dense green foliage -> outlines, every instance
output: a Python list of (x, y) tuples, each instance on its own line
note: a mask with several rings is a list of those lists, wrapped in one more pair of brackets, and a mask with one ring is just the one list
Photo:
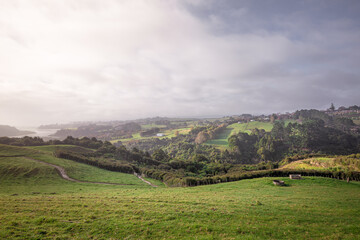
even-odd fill
[(326, 127), (323, 120), (318, 119), (304, 121), (302, 124), (296, 123), (289, 123), (286, 127), (284, 122), (276, 121), (270, 133), (258, 130), (253, 131), (250, 135), (246, 133), (240, 133), (229, 138), (229, 145), (233, 151), (234, 157), (242, 162), (270, 161), (275, 162), (287, 156), (310, 153), (337, 154), (346, 154), (355, 153), (360, 151), (359, 145), (360, 141), (359, 135), (353, 135), (334, 128)]

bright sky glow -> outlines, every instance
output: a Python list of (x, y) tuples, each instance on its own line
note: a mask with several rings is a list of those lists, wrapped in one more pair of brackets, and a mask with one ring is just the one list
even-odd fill
[(247, 113), (266, 113), (290, 111), (303, 108), (327, 108), (332, 101), (336, 106), (360, 104), (360, 1), (345, 0), (307, 1), (269, 0), (230, 1), (190, 0), (185, 1), (141, 0), (79, 0), (47, 1), (43, 0), (21, 1), (0, 0), (0, 124), (19, 125), (33, 125), (74, 121), (131, 119), (158, 116), (217, 116)]

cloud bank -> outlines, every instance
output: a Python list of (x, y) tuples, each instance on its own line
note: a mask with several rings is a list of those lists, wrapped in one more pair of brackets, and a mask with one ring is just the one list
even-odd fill
[(209, 116), (248, 113), (266, 113), (290, 111), (300, 108), (325, 108), (333, 101), (337, 106), (359, 104), (358, 92), (360, 88), (360, 37), (359, 18), (356, 14), (360, 9), (358, 1), (335, 1), (317, 2), (303, 1), (295, 4), (288, 1), (226, 1), (205, 1), (117, 0), (101, 1), (96, 0), (50, 1), (0, 1), (0, 120), (1, 124), (23, 125), (88, 120), (115, 120), (157, 116)]

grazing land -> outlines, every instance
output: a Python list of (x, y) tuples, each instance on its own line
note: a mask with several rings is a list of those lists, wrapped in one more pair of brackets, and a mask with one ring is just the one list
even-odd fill
[(360, 170), (360, 162), (356, 159), (354, 158), (352, 162), (350, 157), (346, 159), (341, 157), (314, 157), (316, 158), (312, 158), (301, 160), (295, 161), (285, 165), (281, 168), (303, 170), (310, 170), (308, 169), (317, 170), (321, 170), (342, 171), (346, 172), (351, 171), (355, 171), (359, 172)]
[(220, 133), (213, 139), (207, 141), (206, 144), (213, 145), (221, 149), (225, 149), (229, 147), (228, 142), (229, 137), (240, 132), (244, 132), (250, 134), (252, 130), (256, 129), (263, 129), (268, 132), (270, 132), (273, 126), (273, 124), (269, 122), (265, 122), (253, 121), (252, 122), (244, 123), (235, 123), (231, 124), (228, 126)]
[[(38, 176), (36, 172), (42, 172), (46, 169), (49, 169), (57, 175), (56, 170), (52, 168), (36, 162), (28, 158), (30, 158), (50, 163), (64, 168), (69, 177), (82, 181), (104, 182), (134, 185), (141, 185), (148, 186), (140, 180), (134, 175), (116, 172), (107, 171), (102, 169), (79, 163), (70, 160), (57, 158), (53, 156), (51, 149), (59, 148), (59, 146), (41, 146), (24, 148), (7, 146), (7, 145), (0, 145), (0, 170), (3, 178), (5, 176), (20, 178), (24, 176)], [(75, 146), (64, 146), (64, 148), (68, 149), (72, 147), (75, 149), (86, 149)], [(8, 157), (10, 156), (17, 156), (15, 157)], [(40, 150), (44, 148), (44, 151)]]
[[(176, 137), (177, 133), (180, 134), (185, 135), (189, 133), (191, 129), (190, 127), (186, 127), (188, 128), (169, 129), (165, 129), (161, 130), (161, 134), (162, 132), (163, 136), (152, 136), (144, 137), (139, 134), (141, 133), (134, 133), (131, 138), (118, 139), (112, 140), (109, 142), (114, 143), (120, 141), (124, 143), (135, 140), (143, 140), (156, 138), (160, 139)], [(151, 126), (153, 125), (149, 125), (147, 127)]]
[[(220, 184), (187, 188), (153, 188), (141, 181), (133, 175), (107, 171), (83, 164), (53, 157), (48, 146), (23, 148), (0, 145), (0, 203), (0, 238), (7, 239), (118, 239), (264, 239), (358, 239), (360, 234), (360, 184), (356, 182), (348, 182), (332, 179), (307, 177), (303, 180), (291, 180), (287, 178), (276, 178), (286, 182), (285, 188), (272, 185), (273, 178), (263, 178)], [(126, 183), (131, 185), (104, 185), (72, 182), (62, 179), (53, 168), (31, 160), (27, 156), (63, 166), (71, 177), (93, 181)]]

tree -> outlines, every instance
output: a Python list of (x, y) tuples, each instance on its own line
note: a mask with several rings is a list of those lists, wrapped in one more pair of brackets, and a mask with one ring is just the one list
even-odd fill
[(277, 115), (276, 114), (272, 114), (270, 117), (270, 122), (273, 123), (274, 123), (277, 118)]
[(333, 103), (331, 103), (331, 105), (329, 109), (332, 111), (336, 110), (335, 109), (335, 107)]
[(156, 149), (153, 154), (152, 156), (155, 160), (163, 162), (167, 162), (169, 160), (169, 156), (161, 149)]
[(207, 133), (203, 131), (199, 132), (195, 140), (195, 143), (200, 144), (205, 142), (210, 139), (209, 138), (209, 137), (208, 133)]

